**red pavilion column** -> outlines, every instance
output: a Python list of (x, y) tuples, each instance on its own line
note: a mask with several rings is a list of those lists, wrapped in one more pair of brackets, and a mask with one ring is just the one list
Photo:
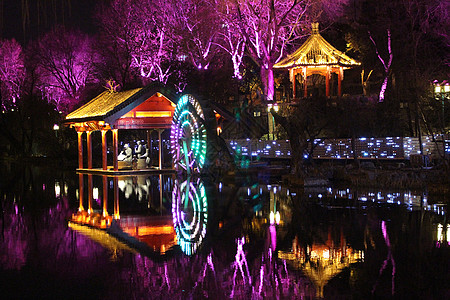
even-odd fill
[(293, 90), (293, 99), (297, 98), (296, 97), (296, 71), (295, 69), (291, 69), (289, 70), (290, 74), (290, 81), (292, 82)]
[(87, 152), (88, 164), (87, 168), (90, 169), (92, 169), (92, 141), (91, 137), (92, 131), (88, 131), (86, 132), (87, 136)]
[(114, 129), (112, 130), (113, 136), (113, 165), (114, 171), (118, 171), (118, 129)]
[(341, 97), (342, 95), (342, 88), (343, 72), (343, 68), (341, 67), (339, 67), (338, 76), (338, 96)]
[(308, 94), (307, 91), (307, 67), (303, 67), (302, 69), (303, 71), (303, 75), (304, 91), (304, 98), (306, 98)]
[(102, 166), (103, 170), (107, 170), (107, 141), (106, 136), (107, 130), (103, 130), (101, 131), (102, 139)]
[(108, 184), (107, 176), (105, 175), (102, 176), (103, 182), (103, 217), (107, 217), (108, 215), (107, 209), (108, 195)]
[(119, 202), (119, 192), (118, 181), (118, 177), (116, 176), (115, 175), (113, 179), (114, 197), (114, 219), (120, 219)]
[(331, 67), (327, 66), (326, 71), (325, 78), (326, 76), (326, 97), (330, 97), (330, 68)]
[(78, 163), (78, 168), (81, 169), (83, 168), (83, 153), (82, 136), (83, 132), (81, 131), (77, 131), (78, 137), (78, 159), (79, 165)]
[(162, 168), (162, 136), (161, 138), (162, 134), (161, 135), (162, 131), (161, 129), (158, 129), (159, 148), (159, 170), (163, 169)]

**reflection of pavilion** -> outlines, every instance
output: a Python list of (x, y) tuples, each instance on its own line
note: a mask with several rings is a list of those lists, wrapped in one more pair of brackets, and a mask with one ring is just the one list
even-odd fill
[(292, 247), (292, 251), (288, 252), (280, 251), (277, 253), (279, 258), (287, 261), (292, 267), (299, 269), (313, 282), (317, 289), (316, 296), (322, 298), (324, 288), (328, 282), (330, 280), (351, 264), (358, 262), (364, 259), (364, 252), (355, 250), (347, 246), (343, 234), (341, 234), (339, 244), (335, 244), (332, 238), (330, 229), (328, 232), (328, 240), (324, 243), (315, 243), (305, 246), (299, 242), (297, 237), (293, 240)]
[[(119, 187), (123, 188), (126, 196), (126, 190), (131, 177), (123, 176), (113, 176), (114, 202), (114, 215), (109, 215), (107, 206), (108, 198), (108, 177), (103, 174), (103, 195), (97, 195), (102, 204), (102, 213), (93, 211), (93, 192), (91, 187), (88, 194), (88, 209), (84, 210), (83, 199), (80, 193), (80, 203), (78, 212), (74, 214), (69, 222), (69, 226), (103, 245), (114, 253), (120, 250), (131, 250), (151, 255), (158, 253), (163, 255), (174, 246), (178, 244), (183, 252), (188, 255), (194, 254), (201, 245), (206, 234), (206, 228), (208, 217), (208, 206), (205, 186), (200, 179), (188, 179), (182, 183), (176, 180), (172, 194), (172, 214), (156, 216), (137, 216), (121, 215), (119, 205)], [(139, 200), (139, 190), (145, 190), (149, 185), (148, 181), (143, 178), (134, 180), (137, 186), (135, 193)], [(162, 175), (159, 175), (160, 210), (162, 211)], [(148, 199), (150, 208), (151, 197), (147, 190)], [(83, 189), (83, 181), (80, 181), (80, 189)]]
[[(148, 216), (144, 217), (126, 216), (121, 216), (119, 204), (119, 190), (123, 190), (126, 199), (128, 192), (124, 190), (131, 187), (140, 201), (143, 195), (148, 196), (148, 206), (150, 207), (151, 196), (149, 190), (149, 183), (145, 176), (112, 176), (114, 200), (114, 211), (112, 216), (108, 212), (108, 177), (106, 175), (102, 175), (103, 191), (102, 195), (96, 195), (95, 200), (99, 199), (101, 203), (102, 209), (101, 213), (93, 210), (94, 195), (92, 185), (92, 175), (88, 174), (88, 181), (89, 184), (87, 210), (84, 209), (82, 193), (79, 194), (80, 203), (78, 212), (72, 216), (69, 226), (96, 241), (115, 252), (118, 250), (127, 250), (132, 249), (143, 252), (156, 252), (162, 255), (176, 244), (176, 236), (172, 220), (172, 216)], [(162, 206), (163, 189), (162, 180), (162, 176), (160, 173), (159, 177), (160, 211)], [(80, 191), (84, 190), (84, 184), (82, 179), (80, 182)], [(133, 187), (128, 183), (131, 181), (135, 181)], [(112, 226), (114, 221), (118, 226)]]

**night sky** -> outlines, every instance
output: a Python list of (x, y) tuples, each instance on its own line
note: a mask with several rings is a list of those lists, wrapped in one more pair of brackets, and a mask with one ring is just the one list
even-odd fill
[[(92, 17), (96, 6), (102, 0), (4, 0), (0, 0), (0, 18), (1, 16), (0, 29), (2, 39), (9, 39), (14, 38), (21, 43), (24, 44), (31, 40), (36, 39), (40, 34), (44, 33), (55, 26), (63, 24), (67, 27), (80, 29), (85, 32), (92, 33), (95, 27)], [(26, 8), (28, 2), (28, 11)]]

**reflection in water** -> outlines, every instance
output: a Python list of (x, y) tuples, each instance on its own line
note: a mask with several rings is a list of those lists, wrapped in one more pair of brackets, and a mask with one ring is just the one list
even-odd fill
[(364, 257), (364, 252), (360, 250), (355, 250), (348, 246), (346, 241), (342, 232), (338, 243), (335, 243), (332, 237), (331, 228), (328, 228), (328, 237), (325, 243), (315, 241), (311, 244), (300, 241), (297, 235), (292, 242), (292, 251), (278, 251), (278, 257), (288, 262), (293, 268), (301, 270), (317, 287), (317, 297), (324, 297), (323, 291), (328, 281), (341, 272), (345, 268), (354, 263), (363, 261)]
[(172, 206), (173, 224), (177, 235), (178, 243), (182, 250), (187, 255), (191, 255), (195, 253), (205, 237), (206, 233), (208, 217), (208, 202), (205, 187), (203, 183), (199, 178), (195, 179), (189, 177), (186, 181), (180, 183), (176, 179), (172, 195)]
[[(159, 175), (159, 186), (151, 185), (151, 177), (141, 176), (128, 176), (124, 177), (114, 176), (111, 180), (114, 198), (114, 211), (112, 216), (107, 212), (107, 205), (109, 189), (107, 176), (102, 176), (103, 194), (100, 198), (98, 187), (92, 187), (92, 197), (88, 197), (88, 207), (93, 207), (92, 198), (96, 201), (102, 212), (94, 210), (83, 210), (83, 198), (79, 198), (80, 203), (78, 212), (73, 214), (69, 226), (73, 229), (95, 240), (113, 252), (113, 257), (117, 256), (117, 252), (131, 249), (141, 251), (151, 256), (157, 253), (163, 255), (176, 244), (176, 236), (171, 216), (140, 215), (125, 213), (120, 213), (120, 202), (127, 207), (127, 202), (132, 203), (132, 196), (140, 204), (143, 199), (148, 197), (148, 204), (142, 208), (146, 209), (152, 208), (151, 201), (154, 194), (160, 194), (160, 205), (159, 212), (163, 211), (162, 207), (163, 203), (162, 195), (163, 185), (162, 175)], [(122, 191), (124, 197), (119, 201), (119, 191)], [(80, 181), (80, 190), (84, 190), (83, 181)], [(157, 187), (157, 192), (152, 191), (151, 187)], [(89, 179), (93, 175), (87, 175)], [(87, 182), (94, 181), (92, 179)]]
[(443, 243), (447, 242), (448, 245), (450, 245), (450, 224), (447, 224), (447, 227), (445, 232), (444, 229), (443, 225), (439, 223), (438, 225), (437, 223), (437, 231), (436, 244), (439, 248)]
[[(386, 245), (388, 249), (387, 257), (383, 262), (381, 267), (379, 271), (379, 276), (380, 278), (383, 272), (386, 268), (389, 262), (391, 262), (392, 266), (392, 290), (391, 294), (394, 295), (395, 291), (395, 277), (396, 269), (395, 262), (393, 258), (392, 250), (391, 245), (389, 238), (389, 236), (387, 232), (386, 223), (383, 219), (381, 225), (381, 229)], [(372, 294), (374, 294), (376, 289), (379, 282), (379, 277), (372, 290)]]
[[(88, 213), (89, 190), (80, 191), (76, 178), (60, 177), (44, 181), (37, 177), (22, 184), (4, 184), (1, 191), (0, 290), (11, 298), (31, 298), (51, 281), (57, 283), (46, 291), (44, 298), (86, 298), (86, 291), (92, 292), (92, 298), (138, 299), (172, 297), (176, 299), (230, 298), (249, 299), (312, 299), (316, 297), (361, 299), (395, 297), (399, 298), (448, 299), (449, 231), (445, 205), (424, 204), (425, 193), (398, 192), (402, 198), (391, 198), (392, 192), (337, 189), (342, 195), (319, 190), (309, 198), (310, 191), (288, 189), (275, 185), (258, 185), (241, 186), (222, 183), (215, 185), (218, 195), (205, 194), (215, 188), (191, 179), (172, 185), (175, 181), (164, 180), (161, 190), (157, 176), (150, 179), (149, 191), (142, 190), (142, 201), (134, 190), (127, 197), (113, 178), (92, 177), (92, 213)], [(171, 249), (183, 238), (183, 231), (188, 238), (196, 233), (199, 238), (185, 242), (189, 255)], [(82, 220), (67, 224), (67, 220), (78, 207), (87, 208), (74, 215)], [(175, 218), (180, 226), (180, 234), (174, 229), (173, 206), (180, 209)], [(145, 180), (127, 178), (127, 185), (145, 184)], [(76, 188), (84, 197), (84, 205), (75, 195)], [(202, 236), (207, 222), (208, 234)], [(101, 187), (106, 181), (107, 192)], [(114, 199), (116, 189), (119, 201)]]

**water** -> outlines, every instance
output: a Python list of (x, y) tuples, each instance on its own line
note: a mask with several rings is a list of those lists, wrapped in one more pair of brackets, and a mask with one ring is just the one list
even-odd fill
[[(313, 299), (319, 297), (338, 299), (395, 298), (448, 299), (450, 295), (449, 279), (450, 255), (447, 209), (438, 198), (430, 199), (425, 191), (409, 191), (375, 189), (357, 190), (350, 187), (298, 189), (281, 185), (276, 182), (258, 182), (247, 179), (242, 182), (209, 182), (204, 179), (167, 176), (119, 177), (84, 176), (80, 185), (78, 173), (47, 166), (36, 167), (8, 165), (1, 169), (2, 234), (0, 241), (0, 286), (3, 298), (86, 299), (155, 299), (171, 297), (175, 299), (264, 299)], [(85, 213), (79, 212), (81, 193), (83, 197), (82, 206)], [(104, 201), (105, 190), (107, 194), (106, 207)], [(92, 210), (91, 218), (85, 212)]]

